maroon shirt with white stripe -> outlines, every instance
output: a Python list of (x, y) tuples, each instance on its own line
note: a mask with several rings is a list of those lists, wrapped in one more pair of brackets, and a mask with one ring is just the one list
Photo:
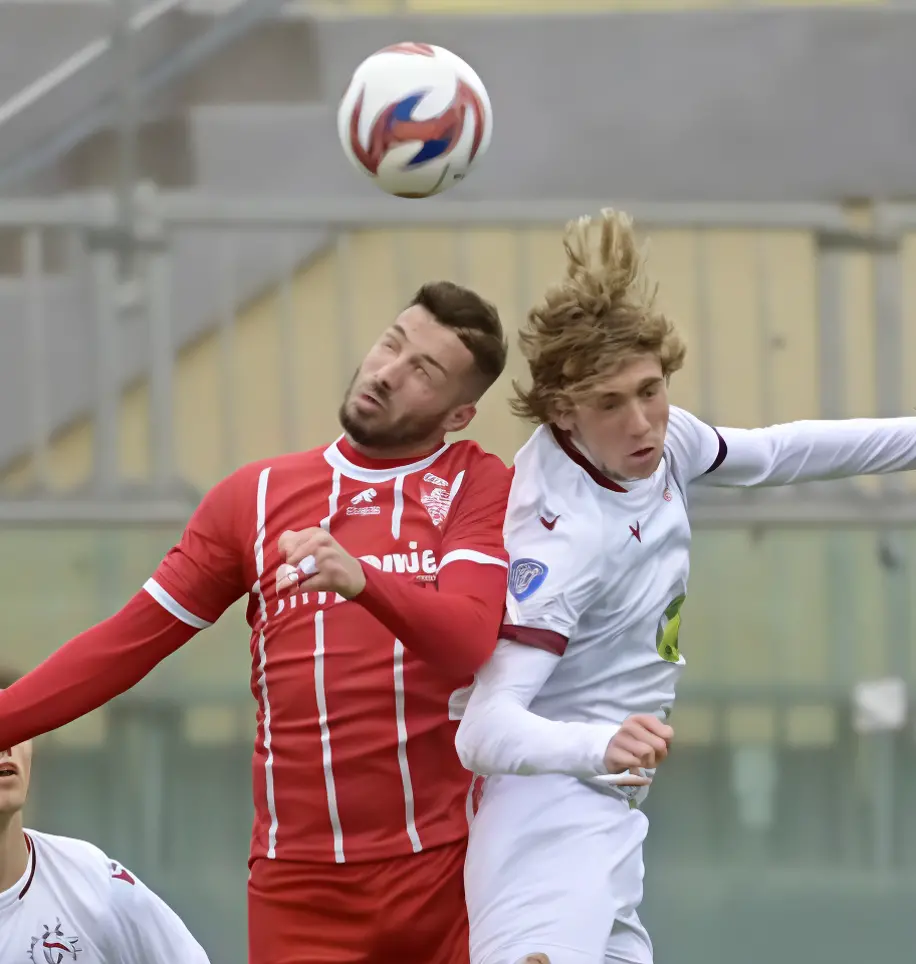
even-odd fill
[[(502, 462), (469, 441), (450, 444), (414, 463), (366, 460), (342, 438), (330, 446), (247, 465), (210, 490), (182, 536), (144, 588), (163, 608), (189, 627), (204, 628), (247, 592), (252, 661), (251, 689), (258, 702), (258, 731), (253, 764), (256, 814), (251, 856), (312, 861), (370, 861), (413, 852), (459, 840), (467, 834), (466, 802), (471, 778), (456, 756), (450, 698), (471, 681), (472, 663), (459, 677), (417, 654), (481, 632), (488, 652), (495, 645), (507, 575), (502, 526), (511, 473)], [(323, 526), (346, 550), (363, 561), (368, 588), (351, 602), (329, 593), (278, 594), (277, 570), (285, 562), (276, 547), (282, 532)], [(479, 596), (471, 610), (484, 617), (463, 627), (445, 604), (463, 591)], [(398, 639), (384, 611), (400, 605)]]

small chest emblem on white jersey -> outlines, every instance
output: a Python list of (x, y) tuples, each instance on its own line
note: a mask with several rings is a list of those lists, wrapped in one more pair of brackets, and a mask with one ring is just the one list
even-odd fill
[(667, 502), (671, 502), (673, 497), (671, 490), (668, 486), (666, 486), (663, 493), (663, 499)]
[(64, 964), (68, 961), (77, 961), (77, 955), (82, 954), (82, 949), (78, 947), (79, 937), (66, 936), (59, 917), (53, 929), (47, 925), (43, 925), (41, 936), (31, 938), (31, 946), (29, 952), (31, 959), (36, 964)]
[(635, 525), (630, 525), (629, 528), (631, 534), (637, 541), (641, 543), (641, 534), (640, 523), (638, 520)]

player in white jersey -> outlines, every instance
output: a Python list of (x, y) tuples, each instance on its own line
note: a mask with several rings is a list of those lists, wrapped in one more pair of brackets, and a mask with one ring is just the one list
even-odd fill
[[(209, 964), (207, 955), (176, 914), (135, 876), (89, 842), (23, 829), (22, 812), (28, 793), (32, 753), (31, 742), (0, 750), (0, 963), (14, 964)], [(0, 680), (0, 690), (13, 681)]]
[(568, 227), (568, 275), (531, 314), (521, 343), (533, 378), (531, 389), (517, 389), (516, 412), (541, 424), (517, 456), (504, 533), (511, 562), (506, 618), (497, 650), (479, 675), (458, 732), (457, 745), (464, 766), (486, 778), (472, 826), (466, 868), (472, 964), (649, 964), (652, 945), (636, 913), (642, 894), (645, 815), (638, 809), (656, 765), (665, 758), (673, 732), (666, 722), (685, 663), (678, 644), (681, 607), (687, 591), (690, 535), (686, 496), (690, 483), (736, 486), (774, 485), (916, 468), (916, 418), (800, 422), (755, 430), (715, 429), (668, 403), (667, 380), (683, 364), (684, 348), (672, 326), (654, 307), (628, 218), (604, 212), (597, 253), (591, 250), (587, 218)]

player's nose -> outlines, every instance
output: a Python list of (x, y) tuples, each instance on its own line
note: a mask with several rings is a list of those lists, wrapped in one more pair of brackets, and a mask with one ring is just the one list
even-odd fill
[(640, 438), (646, 435), (651, 430), (651, 423), (640, 405), (637, 403), (630, 407), (629, 420), (628, 428), (633, 437)]
[(376, 372), (372, 380), (372, 387), (381, 397), (381, 401), (386, 401), (391, 394), (403, 380), (408, 367), (400, 356), (391, 360)]

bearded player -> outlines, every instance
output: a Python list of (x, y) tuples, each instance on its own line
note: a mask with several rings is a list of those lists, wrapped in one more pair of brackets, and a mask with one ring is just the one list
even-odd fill
[(654, 307), (629, 219), (605, 211), (593, 250), (588, 218), (568, 227), (566, 276), (531, 313), (521, 344), (530, 368), (531, 388), (517, 391), (516, 411), (540, 426), (517, 456), (505, 528), (511, 562), (507, 614), (497, 651), (480, 674), (457, 735), (459, 754), (470, 770), (488, 775), (471, 832), (466, 873), (473, 964), (650, 964), (653, 947), (636, 913), (642, 897), (645, 815), (637, 808), (655, 766), (665, 758), (673, 732), (666, 722), (685, 663), (677, 637), (687, 588), (690, 536), (686, 496), (690, 484), (737, 486), (778, 485), (916, 468), (916, 418), (799, 422), (752, 430), (713, 428), (668, 402), (668, 381), (684, 362), (685, 348), (669, 321)]
[[(73, 961), (110, 964), (209, 964), (207, 955), (174, 912), (131, 872), (88, 842), (23, 828), (22, 811), (28, 798), (33, 746), (27, 742), (0, 750), (0, 960), (5, 964), (18, 964)], [(12, 677), (0, 671), (0, 690), (12, 684)]]
[(507, 564), (501, 536), (510, 470), (471, 441), (445, 442), (446, 435), (468, 427), (477, 401), (503, 370), (507, 349), (496, 310), (470, 290), (442, 281), (425, 286), (372, 347), (355, 376), (339, 412), (344, 434), (327, 446), (246, 465), (209, 491), (180, 539), (142, 590), (117, 615), (71, 641), (0, 697), (0, 744), (9, 745), (67, 723), (130, 688), (164, 658), (212, 623), (239, 597), (246, 596), (258, 731), (253, 761), (255, 816), (250, 856), (249, 937), (250, 964), (392, 964), (460, 964), (468, 959), (462, 872), (466, 844), (469, 777), (455, 754), (452, 693), (468, 684), (495, 647), (506, 594)]

